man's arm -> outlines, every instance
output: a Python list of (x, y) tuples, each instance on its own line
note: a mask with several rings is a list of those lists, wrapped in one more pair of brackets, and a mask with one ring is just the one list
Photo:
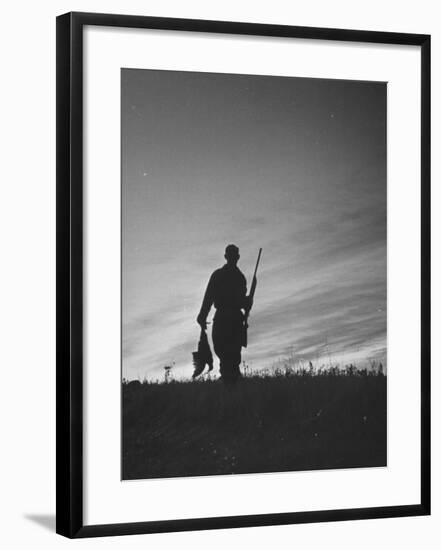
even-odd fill
[(247, 282), (245, 277), (244, 275), (243, 297), (242, 302), (243, 304), (242, 309), (247, 313), (249, 312), (252, 306), (252, 298), (249, 296), (247, 296)]
[(206, 330), (207, 326), (206, 320), (210, 310), (214, 302), (214, 290), (215, 284), (214, 280), (215, 278), (214, 273), (211, 276), (206, 289), (201, 308), (197, 318), (197, 322), (203, 330)]

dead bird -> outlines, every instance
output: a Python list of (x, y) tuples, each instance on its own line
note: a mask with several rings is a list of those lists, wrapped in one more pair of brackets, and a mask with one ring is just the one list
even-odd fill
[(198, 350), (192, 353), (193, 357), (193, 361), (194, 371), (192, 377), (194, 379), (200, 375), (208, 364), (208, 373), (213, 369), (213, 356), (209, 344), (207, 335), (205, 330), (201, 330), (200, 338), (198, 345)]

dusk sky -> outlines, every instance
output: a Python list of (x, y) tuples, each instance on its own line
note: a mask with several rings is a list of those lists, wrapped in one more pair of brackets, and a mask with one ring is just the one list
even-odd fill
[(258, 249), (263, 247), (254, 306), (250, 316), (249, 345), (241, 356), (253, 369), (270, 368), (287, 354), (316, 365), (353, 362), (361, 366), (374, 359), (386, 362), (386, 83), (279, 77), (122, 69), (122, 292), (123, 376), (128, 379), (164, 378), (163, 365), (175, 363), (176, 376), (192, 376), (192, 351), (196, 350), (200, 331), (196, 319), (210, 274), (224, 263), (223, 255), (226, 244), (233, 243), (240, 247), (240, 267), (250, 284)]

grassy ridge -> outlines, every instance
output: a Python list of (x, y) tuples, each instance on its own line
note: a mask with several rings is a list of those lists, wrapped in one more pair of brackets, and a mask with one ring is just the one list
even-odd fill
[(366, 376), (295, 375), (287, 377), (245, 377), (235, 388), (226, 388), (218, 381), (184, 382), (171, 382), (167, 384), (154, 384), (134, 382), (123, 384), (123, 479), (130, 479), (284, 471), (375, 466), (386, 466), (386, 392), (387, 378), (383, 376)]

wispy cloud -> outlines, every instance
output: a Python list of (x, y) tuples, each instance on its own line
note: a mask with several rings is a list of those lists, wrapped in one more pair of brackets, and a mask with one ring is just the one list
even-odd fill
[(243, 357), (256, 368), (267, 367), (288, 353), (319, 362), (331, 355), (336, 360), (386, 359), (386, 230), (385, 85), (372, 83), (181, 73), (162, 71), (129, 71), (123, 74), (123, 375), (129, 378), (162, 376), (163, 366), (174, 362), (179, 373), (191, 375), (191, 352), (196, 348), (199, 332), (195, 320), (210, 273), (222, 264), (225, 245), (234, 241), (241, 249), (240, 267), (250, 280), (258, 248), (264, 247), (255, 303), (250, 320), (249, 345)]

